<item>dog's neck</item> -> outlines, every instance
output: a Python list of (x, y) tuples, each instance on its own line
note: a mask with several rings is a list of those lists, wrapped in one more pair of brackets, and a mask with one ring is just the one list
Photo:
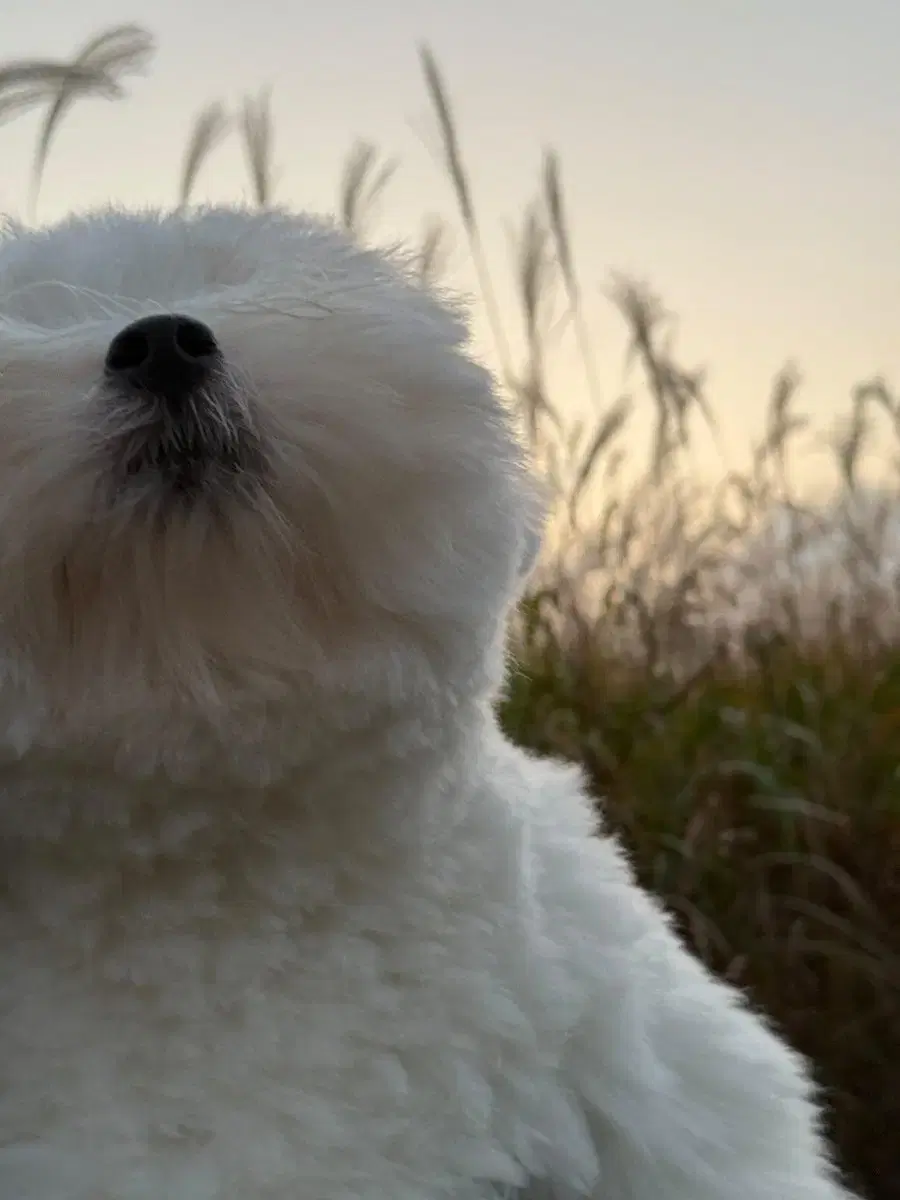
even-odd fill
[(243, 830), (274, 837), (280, 825), (326, 832), (354, 827), (373, 836), (386, 826), (405, 826), (414, 838), (417, 823), (451, 819), (454, 798), (466, 794), (465, 777), (474, 767), (484, 726), (483, 703), (471, 703), (472, 719), (435, 723), (420, 711), (388, 714), (349, 730), (330, 730), (300, 712), (280, 711), (255, 728), (239, 728), (230, 746), (212, 730), (185, 729), (171, 719), (158, 729), (149, 721), (135, 728), (132, 739), (122, 735), (93, 745), (54, 736), (43, 736), (39, 720), (7, 720), (0, 733), (0, 837), (12, 843), (78, 844), (84, 853), (116, 854), (139, 837), (147, 853), (163, 852), (188, 834), (191, 820), (206, 828), (208, 846)]
[(265, 786), (175, 781), (161, 774), (138, 782), (110, 768), (92, 770), (35, 750), (0, 767), (0, 878), (4, 880), (0, 927), (66, 948), (80, 941), (87, 956), (101, 952), (123, 955), (122, 973), (131, 971), (128, 946), (207, 919), (222, 927), (224, 937), (258, 936), (268, 921), (295, 920), (310, 928), (331, 921), (336, 894), (346, 895), (364, 911), (393, 889), (408, 886), (453, 841), (471, 809), (472, 778), (483, 752), (480, 735), (424, 738), (421, 729), (398, 730), (379, 746), (360, 742)]

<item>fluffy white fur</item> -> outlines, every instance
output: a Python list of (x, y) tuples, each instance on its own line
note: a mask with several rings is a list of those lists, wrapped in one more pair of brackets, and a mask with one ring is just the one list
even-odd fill
[[(503, 676), (503, 625), (537, 524), (532, 487), (489, 376), (466, 356), (463, 321), (389, 263), (307, 218), (215, 210), (188, 217), (110, 212), (36, 232), (11, 227), (0, 244), (0, 940), (0, 1196), (5, 1200), (484, 1200), (512, 1194), (605, 1200), (837, 1200), (848, 1197), (831, 1170), (804, 1064), (686, 951), (611, 839), (600, 834), (576, 770), (527, 757), (499, 734), (490, 705)], [(108, 342), (137, 315), (183, 311), (208, 323), (222, 346), (232, 398), (259, 442), (262, 465), (234, 478), (231, 493), (172, 505), (150, 477), (114, 487), (114, 447), (141, 434), (136, 417), (102, 382)]]

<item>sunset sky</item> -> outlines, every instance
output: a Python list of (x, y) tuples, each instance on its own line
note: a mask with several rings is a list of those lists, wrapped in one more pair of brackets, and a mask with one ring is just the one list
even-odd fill
[[(426, 213), (453, 214), (451, 197), (434, 155), (433, 128), (415, 50), (427, 39), (446, 73), (496, 272), (507, 277), (509, 222), (515, 223), (534, 190), (542, 147), (552, 144), (560, 153), (581, 274), (608, 388), (617, 385), (621, 340), (617, 320), (599, 294), (615, 269), (649, 280), (680, 317), (684, 354), (711, 367), (711, 394), (726, 430), (729, 453), (738, 454), (758, 422), (769, 379), (787, 357), (798, 360), (807, 381), (804, 404), (823, 426), (838, 412), (853, 381), (880, 371), (900, 382), (900, 7), (885, 0), (794, 2), (770, 0), (556, 0), (551, 5), (509, 0), (340, 0), (316, 5), (277, 0), (136, 0), (127, 8), (110, 0), (5, 0), (0, 11), (0, 58), (69, 54), (106, 25), (136, 20), (159, 40), (156, 63), (121, 105), (88, 100), (66, 119), (48, 169), (39, 218), (114, 200), (131, 204), (172, 202), (186, 134), (195, 111), (214, 97), (230, 101), (271, 84), (277, 122), (278, 200), (317, 211), (333, 207), (343, 159), (355, 137), (366, 137), (403, 162), (380, 209), (385, 232), (416, 235)], [(35, 120), (1, 127), (0, 211), (24, 211)], [(248, 194), (239, 148), (221, 148), (202, 176), (202, 197), (239, 199)], [(564, 358), (561, 377), (576, 406), (581, 383), (575, 365)], [(511, 331), (517, 318), (507, 287), (501, 294)], [(460, 282), (469, 283), (459, 250)]]

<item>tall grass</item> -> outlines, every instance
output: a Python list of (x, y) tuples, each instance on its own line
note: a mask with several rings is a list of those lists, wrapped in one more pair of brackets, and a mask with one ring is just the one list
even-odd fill
[[(631, 388), (627, 394), (604, 396), (566, 206), (561, 164), (547, 149), (515, 243), (516, 313), (502, 311), (485, 250), (485, 227), (446, 82), (432, 52), (420, 53), (454, 216), (428, 222), (417, 257), (423, 287), (439, 283), (453, 224), (468, 246), (495, 350), (495, 366), (552, 499), (546, 552), (512, 628), (513, 671), (500, 710), (508, 731), (526, 745), (581, 762), (611, 824), (633, 849), (642, 878), (666, 899), (696, 950), (715, 970), (745, 987), (812, 1059), (831, 1098), (840, 1157), (874, 1200), (900, 1196), (900, 730), (900, 510), (895, 492), (900, 445), (900, 399), (882, 378), (860, 382), (837, 429), (824, 431), (840, 483), (827, 505), (805, 506), (792, 483), (799, 439), (811, 426), (799, 407), (802, 379), (791, 364), (774, 379), (748, 463), (711, 486), (696, 483), (689, 454), (698, 429), (717, 430), (702, 368), (680, 362), (671, 314), (650, 289), (616, 278), (608, 296), (628, 335)], [(153, 47), (144, 31), (127, 26), (96, 38), (70, 62), (37, 61), (0, 67), (0, 121), (40, 104), (47, 110), (35, 158), (33, 197), (37, 198), (47, 154), (70, 104), (82, 96), (121, 97), (125, 75), (146, 65)], [(256, 204), (271, 205), (275, 187), (274, 128), (269, 96), (261, 92), (230, 113), (218, 101), (200, 111), (186, 141), (175, 201), (187, 206), (205, 162), (228, 135), (241, 136)], [(351, 151), (337, 197), (335, 218), (361, 239), (373, 238), (373, 217), (400, 165), (359, 141)], [(575, 420), (551, 389), (549, 327), (562, 319), (571, 330), (593, 407), (591, 421)], [(887, 482), (879, 493), (862, 486), (863, 465), (876, 446)], [(651, 415), (653, 433), (646, 457), (635, 462), (635, 423)], [(515, 358), (508, 325), (519, 321), (525, 350)]]

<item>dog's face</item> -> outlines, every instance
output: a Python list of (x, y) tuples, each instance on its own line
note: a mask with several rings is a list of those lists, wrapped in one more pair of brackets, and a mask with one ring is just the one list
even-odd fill
[(45, 232), (11, 229), (0, 245), (0, 639), (8, 689), (24, 689), (80, 737), (112, 727), (160, 727), (170, 713), (228, 728), (291, 697), (321, 723), (330, 710), (336, 722), (460, 698), (485, 686), (483, 663), (491, 657), (536, 514), (517, 445), (487, 373), (465, 356), (462, 322), (401, 271), (322, 224), (286, 215), (213, 210), (190, 216), (112, 213), (74, 220)]

